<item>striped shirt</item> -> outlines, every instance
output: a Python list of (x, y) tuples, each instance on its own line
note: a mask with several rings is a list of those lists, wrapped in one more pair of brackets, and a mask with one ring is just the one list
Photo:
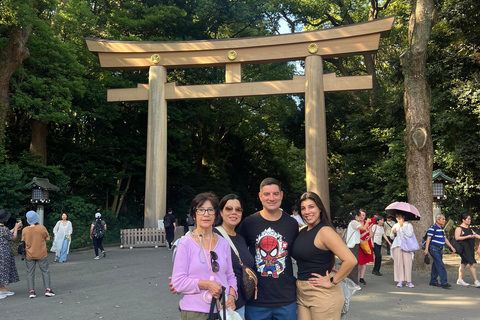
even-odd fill
[[(443, 247), (445, 244), (445, 236), (444, 229), (436, 224), (434, 224), (429, 228), (427, 232), (427, 236), (432, 237), (430, 244), (437, 245), (435, 246)], [(434, 226), (436, 230), (435, 235), (434, 232)]]

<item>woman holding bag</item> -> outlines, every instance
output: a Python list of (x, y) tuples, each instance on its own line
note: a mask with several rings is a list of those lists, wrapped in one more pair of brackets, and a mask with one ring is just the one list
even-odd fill
[[(455, 230), (455, 239), (462, 244), (464, 251), (460, 254), (461, 258), (461, 263), (459, 269), (459, 273), (457, 283), (457, 285), (465, 286), (469, 286), (470, 284), (465, 282), (463, 278), (467, 264), (470, 265), (470, 273), (474, 281), (475, 287), (480, 287), (480, 282), (477, 278), (476, 273), (476, 265), (474, 245), (475, 245), (475, 238), (480, 239), (480, 236), (475, 233), (470, 227), (471, 221), (471, 216), (468, 214), (461, 214), (459, 219), (461, 223)], [(479, 247), (479, 253), (480, 251), (480, 245)]]
[(66, 262), (71, 242), (71, 235), (73, 231), (72, 226), (67, 213), (63, 213), (60, 221), (58, 221), (53, 229), (54, 236), (54, 240), (52, 244), (52, 247), (50, 251), (55, 252), (54, 262), (62, 262), (60, 263)]
[(172, 278), (173, 287), (184, 295), (179, 304), (182, 320), (207, 320), (209, 316), (212, 298), (219, 299), (224, 291), (228, 298), (226, 306), (234, 311), (237, 297), (237, 288), (235, 276), (232, 266), (230, 245), (227, 241), (213, 232), (213, 224), (219, 214), (218, 205), (218, 198), (212, 193), (200, 193), (193, 199), (189, 211), (196, 223), (196, 229), (188, 234), (179, 242), (174, 263)]
[(371, 219), (366, 220), (366, 213), (364, 209), (360, 209), (360, 218), (359, 222), (363, 226), (368, 228), (364, 231), (360, 231), (360, 248), (358, 258), (358, 269), (360, 276), (359, 282), (365, 285), (367, 284), (364, 279), (366, 271), (366, 264), (374, 261), (373, 254), (372, 244), (371, 239), (373, 237), (373, 233), (372, 229), (373, 223)]
[(405, 280), (406, 286), (412, 288), (414, 287), (411, 280), (414, 251), (419, 249), (418, 243), (415, 237), (414, 230), (412, 224), (405, 220), (405, 215), (401, 213), (397, 213), (396, 216), (397, 223), (392, 228), (391, 234), (390, 236), (393, 240), (391, 248), (392, 257), (394, 260), (394, 281), (397, 282), (397, 287), (402, 287)]
[[(232, 266), (237, 280), (238, 294), (237, 300), (235, 301), (236, 311), (242, 319), (244, 319), (245, 311), (244, 307), (249, 297), (246, 297), (243, 286), (243, 269), (242, 264), (251, 269), (254, 267), (254, 260), (248, 249), (245, 240), (240, 234), (236, 233), (235, 229), (242, 220), (243, 206), (243, 202), (240, 197), (234, 194), (228, 194), (222, 198), (219, 204), (220, 215), (213, 231), (229, 241), (231, 248)], [(254, 271), (253, 274), (256, 278)]]

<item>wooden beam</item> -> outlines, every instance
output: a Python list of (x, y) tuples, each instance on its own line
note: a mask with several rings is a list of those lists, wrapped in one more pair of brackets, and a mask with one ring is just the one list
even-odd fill
[[(230, 60), (228, 57), (230, 50), (226, 49), (180, 52), (167, 52), (159, 54), (161, 61), (157, 64), (170, 68), (187, 68), (220, 66), (224, 66), (233, 63), (250, 64), (280, 62), (303, 60), (308, 56), (313, 55), (320, 55), (325, 59), (329, 58), (350, 56), (371, 53), (378, 50), (380, 34), (373, 34), (315, 42), (248, 48), (239, 48), (235, 50), (236, 54), (235, 60)], [(155, 65), (151, 58), (152, 53), (139, 52), (127, 53), (100, 52), (99, 57), (102, 68), (114, 70), (132, 70), (145, 69)], [(314, 53), (309, 53), (309, 45), (313, 43), (317, 45), (318, 51)]]
[[(166, 100), (182, 100), (212, 98), (227, 98), (232, 97), (255, 96), (280, 95), (287, 94), (301, 94), (305, 93), (305, 76), (294, 76), (292, 80), (286, 80), (259, 82), (252, 82), (198, 85), (194, 85), (178, 86), (174, 83), (165, 83), (165, 92)], [(352, 76), (338, 77), (333, 73), (323, 75), (323, 84), (325, 92), (368, 90), (372, 89), (372, 76), (368, 75), (360, 76)], [(109, 89), (107, 92), (107, 102), (113, 102), (142, 101), (148, 101), (149, 93), (149, 88), (148, 84), (138, 84), (137, 88), (115, 89)]]
[(239, 63), (231, 63), (233, 64), (228, 64), (226, 65), (225, 82), (228, 83), (237, 83), (241, 82), (241, 64)]
[(243, 48), (274, 46), (285, 44), (307, 43), (321, 41), (378, 33), (383, 37), (387, 37), (389, 35), (395, 16), (390, 16), (385, 18), (361, 23), (328, 29), (324, 29), (291, 34), (275, 35), (260, 37), (212, 40), (154, 42), (132, 41), (115, 41), (90, 38), (86, 38), (88, 49), (92, 52), (104, 52), (119, 53), (136, 52), (155, 53), (193, 51), (228, 50)]

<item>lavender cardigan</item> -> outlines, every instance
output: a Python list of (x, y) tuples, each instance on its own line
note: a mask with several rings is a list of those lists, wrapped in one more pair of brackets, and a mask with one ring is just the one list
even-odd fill
[(172, 278), (172, 282), (175, 289), (184, 295), (179, 304), (182, 311), (192, 311), (205, 313), (209, 313), (210, 307), (210, 303), (204, 300), (204, 295), (207, 290), (200, 290), (198, 286), (199, 280), (209, 280), (211, 276), (214, 276), (214, 280), (226, 288), (227, 295), (230, 287), (234, 288), (235, 292), (237, 291), (236, 279), (233, 271), (231, 259), (231, 250), (228, 241), (221, 237), (218, 237), (218, 242), (216, 246), (213, 250), (217, 253), (218, 257), (217, 261), (220, 266), (219, 272), (215, 273), (209, 270), (209, 263), (205, 260), (205, 256), (202, 252), (202, 248), (193, 240), (191, 236), (186, 236), (179, 242), (174, 263)]

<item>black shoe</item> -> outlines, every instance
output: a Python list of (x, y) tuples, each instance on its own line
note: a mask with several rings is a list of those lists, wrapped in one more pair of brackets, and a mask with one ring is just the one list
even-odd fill
[(446, 284), (442, 284), (441, 287), (445, 289), (446, 289), (451, 287), (451, 284), (447, 283)]
[(102, 251), (103, 258), (107, 257), (106, 256), (106, 255), (105, 251)]
[(382, 276), (382, 274), (378, 271), (372, 271), (372, 274), (378, 276)]
[(365, 280), (362, 278), (360, 278), (359, 282), (365, 285), (367, 284)]
[(431, 286), (439, 287), (441, 285), (437, 283), (429, 283), (430, 287)]

